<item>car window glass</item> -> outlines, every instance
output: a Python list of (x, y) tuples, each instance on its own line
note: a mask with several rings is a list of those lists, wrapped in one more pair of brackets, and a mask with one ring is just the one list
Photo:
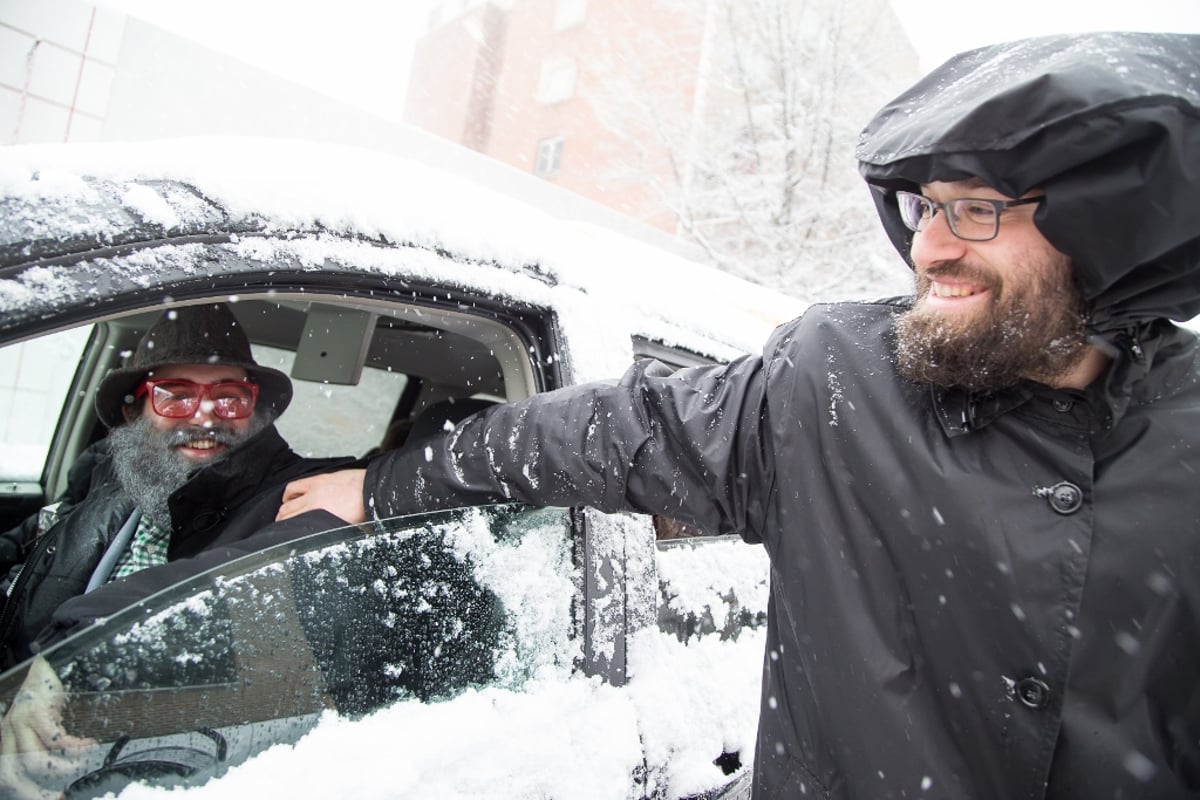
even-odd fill
[[(382, 442), (393, 411), (408, 379), (405, 374), (364, 366), (357, 385), (334, 385), (293, 379), (294, 400), (276, 423), (278, 430), (296, 452), (307, 457), (361, 455)], [(287, 350), (256, 344), (252, 348), (256, 361), (289, 374), (295, 354)]]
[[(483, 684), (515, 689), (549, 669), (569, 671), (573, 663), (572, 578), (569, 512), (562, 509), (498, 506), (419, 515), (382, 522), (365, 531), (353, 526), (322, 533), (264, 551), (182, 583), (47, 650), (43, 655), (63, 688), (64, 725), (71, 732), (98, 740), (74, 767), (46, 779), (54, 792), (78, 783), (74, 797), (90, 797), (121, 788), (134, 775), (153, 783), (206, 779), (276, 743), (296, 740), (327, 710), (358, 717), (400, 700), (440, 701)], [(7, 709), (23, 685), (28, 663), (0, 676), (0, 701)]]
[(15, 481), (37, 481), (40, 477), (65, 397), (75, 373), (75, 367), (91, 332), (91, 325), (64, 331), (0, 348), (0, 480)]
[(718, 635), (723, 639), (737, 638), (743, 630), (765, 626), (768, 589), (769, 562), (763, 547), (745, 544), (737, 534), (696, 538), (659, 539), (656, 544), (656, 569), (659, 587), (658, 628), (685, 643), (698, 636)]

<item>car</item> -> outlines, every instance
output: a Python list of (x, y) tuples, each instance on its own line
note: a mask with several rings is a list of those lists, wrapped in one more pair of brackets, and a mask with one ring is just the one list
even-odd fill
[[(324, 795), (348, 786), (353, 796), (747, 798), (762, 665), (768, 570), (763, 550), (733, 537), (705, 535), (667, 518), (511, 504), (446, 510), (329, 530), (255, 552), (177, 583), (87, 627), (39, 654), (62, 683), (65, 728), (92, 741), (70, 767), (39, 778), (68, 797), (94, 797), (132, 784), (213, 788), (223, 797), (261, 794)], [(613, 381), (637, 358), (652, 357), (674, 367), (725, 361), (758, 350), (772, 328), (802, 311), (800, 302), (595, 225), (555, 217), (486, 186), (403, 159), (353, 148), (250, 139), (195, 139), (153, 143), (7, 147), (0, 167), (0, 416), (6, 421), (0, 469), (0, 529), (7, 529), (56, 498), (77, 455), (106, 433), (91, 407), (94, 388), (165, 309), (220, 299), (235, 311), (259, 362), (290, 373), (297, 395), (276, 426), (301, 455), (363, 457), (395, 445), (396, 433), (443, 429), (477, 408), (587, 381)], [(9, 708), (37, 658), (0, 675), (0, 702)]]

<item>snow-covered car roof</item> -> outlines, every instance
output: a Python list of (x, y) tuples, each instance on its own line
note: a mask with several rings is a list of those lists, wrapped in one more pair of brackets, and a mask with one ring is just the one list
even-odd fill
[[(560, 219), (491, 189), (426, 165), (369, 150), (292, 141), (237, 138), (201, 138), (130, 144), (26, 146), (7, 148), (0, 165), (0, 269), (6, 272), (75, 246), (81, 250), (164, 237), (177, 238), (214, 232), (333, 233), (450, 254), (462, 261), (484, 263), (556, 286), (578, 289), (622, 308), (653, 336), (655, 324), (681, 325), (743, 351), (756, 351), (773, 327), (797, 315), (804, 306), (797, 300), (590, 223)], [(20, 285), (0, 286), (0, 308), (21, 305)]]

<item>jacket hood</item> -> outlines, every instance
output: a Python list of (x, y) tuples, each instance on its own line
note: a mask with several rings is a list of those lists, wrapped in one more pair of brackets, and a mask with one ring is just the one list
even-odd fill
[(1072, 258), (1078, 285), (1093, 311), (1091, 327), (1101, 335), (1163, 317), (1184, 321), (1200, 314), (1200, 34), (1101, 33), (1042, 37), (976, 49), (954, 57), (881, 109), (863, 131), (856, 151), (860, 171), (870, 185), (885, 231), (907, 261), (912, 235), (900, 220), (893, 191), (925, 183), (977, 177), (1013, 198), (1038, 187), (1047, 196), (1034, 215), (1035, 224), (1052, 245)]

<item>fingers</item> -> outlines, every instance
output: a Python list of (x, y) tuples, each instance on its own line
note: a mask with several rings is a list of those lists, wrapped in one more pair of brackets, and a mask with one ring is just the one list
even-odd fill
[(0, 755), (0, 798), (57, 798), (62, 796), (60, 792), (48, 790), (44, 786), (63, 787), (88, 770), (88, 760), (84, 750), (52, 750)]
[(20, 690), (13, 700), (12, 706), (0, 721), (0, 754), (39, 753), (62, 754), (66, 751), (94, 745), (95, 740), (69, 735), (61, 722), (66, 696), (57, 675), (41, 657), (33, 662)]
[(81, 749), (96, 746), (95, 740), (69, 735), (61, 723), (65, 697), (61, 682), (47, 662), (39, 657), (32, 663), (19, 691), (0, 723), (0, 792), (4, 797), (25, 798), (59, 797), (58, 793), (45, 790), (41, 783), (59, 784), (66, 776), (77, 774), (84, 755)]
[(302, 496), (294, 496), (290, 499), (286, 500), (281, 504), (279, 509), (275, 518), (276, 521), (282, 521), (303, 513), (302, 506)]
[(282, 503), (276, 517), (276, 521), (282, 521), (306, 512), (312, 510), (324, 507), (320, 502), (317, 495), (312, 495), (305, 493), (294, 497), (290, 500)]
[[(285, 487), (280, 508), (276, 517), (277, 521), (288, 519), (309, 510), (307, 496), (309, 489), (313, 484), (314, 478), (304, 478), (288, 483)], [(326, 476), (313, 476), (319, 478)]]
[[(304, 495), (313, 478), (303, 478), (291, 482), (286, 485), (282, 498), (284, 503)], [(319, 478), (325, 476), (314, 476)]]
[(62, 725), (57, 711), (48, 706), (42, 698), (28, 696), (17, 700), (0, 725), (0, 787), (2, 796), (41, 797), (31, 787), (40, 789), (32, 776), (51, 779), (76, 773), (83, 757), (83, 749), (96, 746), (96, 740), (69, 735)]
[(62, 792), (46, 790), (35, 782), (25, 777), (23, 771), (16, 767), (15, 757), (0, 757), (0, 796), (14, 800), (56, 800), (63, 797)]
[(313, 476), (291, 482), (285, 488), (281, 505), (276, 517), (278, 522), (312, 510), (323, 509), (350, 523), (360, 523), (366, 520), (362, 497), (366, 471), (362, 469), (353, 469)]

